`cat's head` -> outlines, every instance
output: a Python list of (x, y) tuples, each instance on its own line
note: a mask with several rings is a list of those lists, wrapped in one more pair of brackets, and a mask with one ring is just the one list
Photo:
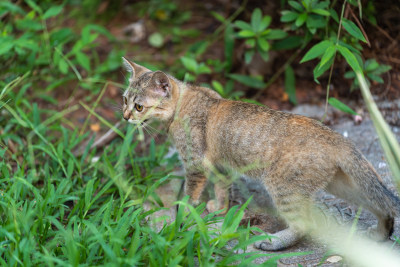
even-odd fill
[(166, 121), (172, 118), (175, 107), (174, 104), (173, 94), (174, 86), (177, 86), (168, 75), (160, 71), (153, 72), (146, 68), (123, 58), (123, 62), (126, 69), (131, 75), (129, 79), (129, 85), (123, 95), (123, 115), (124, 119), (131, 123), (138, 124), (142, 123), (147, 120), (154, 118), (162, 121)]

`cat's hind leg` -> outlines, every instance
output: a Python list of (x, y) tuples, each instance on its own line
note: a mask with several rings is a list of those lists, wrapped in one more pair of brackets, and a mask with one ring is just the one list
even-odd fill
[[(309, 216), (309, 202), (302, 196), (297, 196), (293, 194), (285, 197), (281, 196), (281, 197), (277, 199), (272, 196), (275, 200), (275, 204), (280, 216), (287, 222), (288, 228), (285, 229), (269, 235), (271, 235), (271, 239), (267, 239), (262, 241), (259, 241), (254, 244), (255, 247), (262, 250), (273, 251), (281, 250), (287, 248), (296, 244), (299, 240), (303, 238), (305, 232), (307, 227), (307, 216)], [(283, 191), (278, 194), (282, 195)]]

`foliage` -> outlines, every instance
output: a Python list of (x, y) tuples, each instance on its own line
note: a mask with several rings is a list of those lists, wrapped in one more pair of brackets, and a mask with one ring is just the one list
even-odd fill
[(312, 34), (316, 33), (318, 29), (324, 29), (327, 25), (328, 19), (331, 15), (337, 18), (337, 15), (334, 9), (329, 8), (330, 2), (328, 1), (308, 0), (298, 2), (300, 1), (288, 1), (288, 3), (293, 10), (283, 10), (281, 20), (283, 22), (291, 22), (291, 29), (296, 30), (303, 26)]
[[(46, 91), (51, 90), (67, 82), (77, 78), (80, 82), (81, 86), (85, 88), (90, 88), (90, 82), (84, 79), (86, 77), (99, 78), (102, 74), (119, 68), (120, 64), (120, 57), (124, 54), (120, 49), (109, 54), (107, 60), (100, 64), (97, 59), (98, 55), (95, 49), (99, 44), (96, 40), (102, 35), (112, 41), (116, 39), (104, 27), (96, 24), (86, 24), (78, 34), (70, 27), (49, 27), (49, 25), (63, 23), (58, 15), (66, 10), (64, 5), (50, 5), (46, 2), (37, 3), (33, 1), (25, 1), (31, 10), (27, 11), (16, 4), (9, 2), (1, 2), (0, 7), (4, 16), (9, 19), (0, 22), (0, 26), (3, 30), (0, 39), (0, 60), (5, 63), (0, 74), (1, 79), (0, 85), (3, 86), (21, 74), (29, 71), (33, 72), (42, 79), (53, 81), (47, 85)], [(89, 56), (90, 51), (95, 54)]]
[(235, 21), (235, 26), (239, 28), (240, 30), (237, 35), (239, 39), (240, 38), (246, 39), (245, 43), (248, 49), (245, 53), (245, 63), (249, 64), (251, 61), (255, 52), (259, 53), (263, 60), (268, 61), (269, 57), (268, 52), (270, 50), (271, 46), (268, 41), (271, 40), (281, 39), (287, 36), (287, 33), (281, 30), (268, 29), (271, 22), (271, 16), (262, 16), (262, 11), (257, 7), (253, 12), (251, 18), (251, 22), (250, 24), (240, 20)]
[[(362, 71), (366, 80), (367, 85), (370, 86), (371, 84), (370, 80), (371, 80), (378, 83), (382, 83), (384, 82), (381, 76), (384, 72), (385, 73), (391, 69), (390, 65), (380, 64), (374, 59), (369, 59), (364, 62), (366, 63), (362, 63), (362, 59), (356, 58), (359, 59), (359, 63), (362, 67)], [(351, 88), (351, 90), (354, 90), (355, 88), (359, 88), (359, 84), (358, 79), (355, 79), (356, 78), (356, 74), (354, 71), (350, 70), (344, 74), (344, 77), (348, 79), (354, 79)]]

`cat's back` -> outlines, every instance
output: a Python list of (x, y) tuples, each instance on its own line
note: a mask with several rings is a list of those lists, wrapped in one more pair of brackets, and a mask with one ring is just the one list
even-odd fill
[(273, 110), (267, 107), (243, 102), (226, 100), (221, 100), (218, 104), (212, 107), (210, 111), (207, 126), (207, 142), (212, 149), (218, 150), (218, 153), (231, 154), (246, 154), (246, 157), (251, 154), (269, 153), (278, 150), (296, 151), (332, 149), (339, 145), (347, 144), (347, 142), (342, 136), (316, 120), (306, 117), (285, 112)]

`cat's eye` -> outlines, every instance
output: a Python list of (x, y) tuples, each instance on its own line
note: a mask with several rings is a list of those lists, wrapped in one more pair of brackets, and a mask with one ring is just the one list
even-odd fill
[(139, 112), (141, 112), (143, 110), (143, 106), (135, 103), (135, 109)]
[(127, 105), (127, 98), (125, 97), (123, 97), (124, 101), (124, 104)]

